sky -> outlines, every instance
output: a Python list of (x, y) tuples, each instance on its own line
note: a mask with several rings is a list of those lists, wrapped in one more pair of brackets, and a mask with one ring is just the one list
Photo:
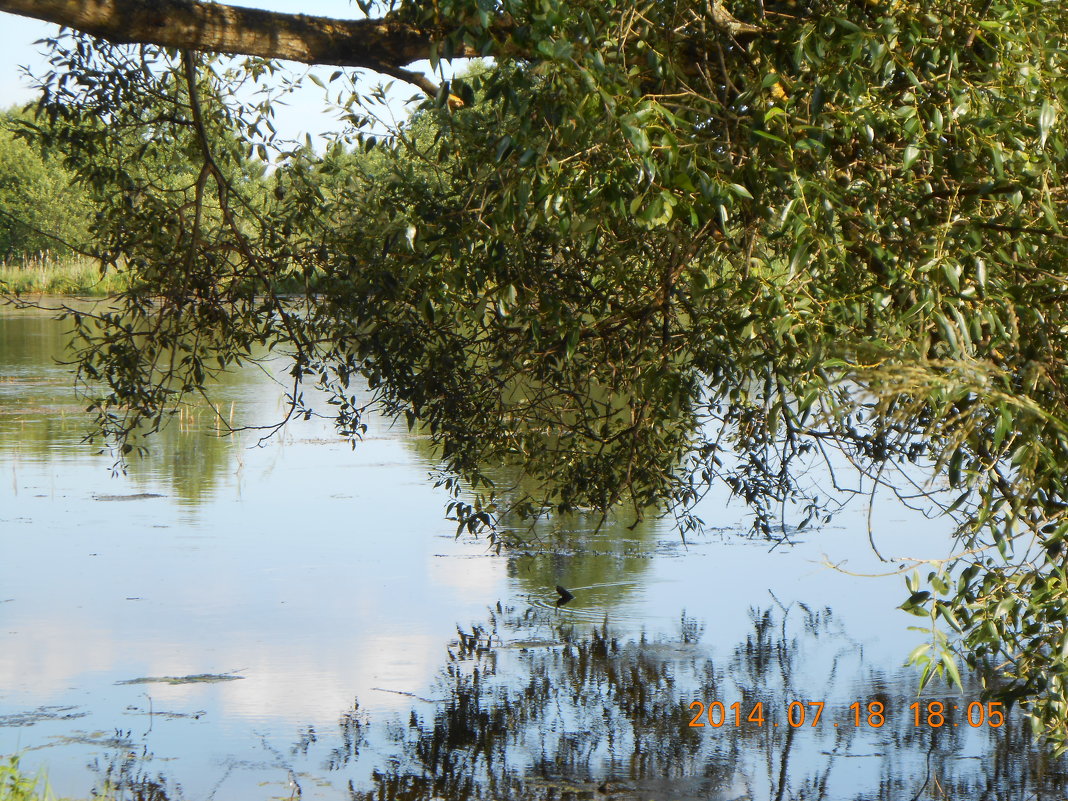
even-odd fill
[[(23, 68), (27, 67), (34, 73), (45, 73), (49, 67), (40, 47), (34, 41), (57, 34), (59, 26), (0, 12), (0, 109), (29, 102), (35, 98)], [(324, 91), (309, 81), (305, 81), (305, 87), (287, 100), (287, 105), (276, 112), (276, 124), (285, 138), (302, 139), (305, 133), (311, 134), (315, 142), (321, 146), (320, 134), (342, 129), (334, 114), (326, 111)], [(346, 0), (303, 0), (299, 7), (300, 13), (343, 18), (353, 18), (362, 16), (355, 6)], [(390, 111), (394, 117), (404, 117), (404, 100), (416, 92), (413, 87), (397, 82), (391, 93)], [(230, 4), (293, 12), (294, 4), (289, 0), (227, 0)], [(367, 76), (364, 83), (369, 88), (383, 81), (381, 77), (365, 71), (355, 71)], [(327, 67), (315, 69), (324, 81), (335, 68)], [(424, 62), (413, 65), (413, 69), (429, 72), (429, 64)], [(304, 72), (305, 65), (292, 64), (295, 71)]]

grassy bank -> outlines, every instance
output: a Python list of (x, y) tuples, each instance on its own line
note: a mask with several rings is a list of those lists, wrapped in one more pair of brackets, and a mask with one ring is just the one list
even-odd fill
[(21, 294), (57, 294), (103, 296), (118, 292), (126, 288), (127, 284), (124, 277), (111, 271), (102, 278), (98, 261), (83, 257), (72, 257), (60, 259), (42, 257), (16, 262), (0, 262), (0, 291)]
[[(84, 257), (71, 257), (58, 259), (46, 257), (35, 258), (22, 261), (0, 261), (0, 293), (27, 295), (67, 295), (101, 297), (115, 294), (130, 288), (128, 276), (113, 270), (101, 277), (98, 261)], [(302, 294), (309, 290), (309, 285), (302, 278), (275, 282), (272, 286), (273, 290), (280, 295)]]

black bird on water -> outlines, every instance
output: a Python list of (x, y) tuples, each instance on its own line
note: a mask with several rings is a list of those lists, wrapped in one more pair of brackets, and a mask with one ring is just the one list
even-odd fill
[(556, 603), (557, 608), (558, 607), (562, 606), (573, 600), (574, 596), (570, 591), (559, 585), (556, 585), (556, 590), (560, 596)]

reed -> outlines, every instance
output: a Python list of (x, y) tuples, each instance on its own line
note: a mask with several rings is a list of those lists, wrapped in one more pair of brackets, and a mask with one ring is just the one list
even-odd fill
[(42, 773), (32, 777), (26, 775), (20, 768), (18, 755), (9, 756), (6, 762), (0, 762), (0, 801), (53, 801), (54, 797)]
[(128, 287), (128, 281), (122, 273), (110, 271), (102, 277), (98, 262), (87, 257), (75, 256), (58, 258), (46, 255), (41, 255), (24, 259), (0, 262), (0, 292), (20, 294), (40, 294), (106, 296), (120, 292)]

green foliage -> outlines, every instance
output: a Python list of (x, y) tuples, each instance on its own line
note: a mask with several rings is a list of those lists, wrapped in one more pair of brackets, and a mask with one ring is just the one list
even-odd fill
[(71, 254), (70, 244), (77, 246), (85, 241), (88, 213), (87, 199), (72, 183), (72, 176), (54, 158), (16, 137), (15, 130), (22, 115), (10, 110), (0, 114), (0, 260), (22, 260), (43, 254), (65, 257)]
[[(379, 97), (353, 95), (349, 107), (357, 153), (287, 149), (270, 180), (250, 180), (247, 159), (272, 147), (268, 105), (250, 109), (214, 65), (76, 39), (56, 42), (57, 74), (45, 79), (41, 132), (104, 206), (92, 230), (107, 259), (124, 258), (139, 279), (120, 312), (79, 318), (82, 378), (103, 387), (96, 404), (103, 430), (129, 452), (139, 427), (261, 346), (293, 355), (293, 413), (304, 411), (301, 388), (308, 381), (329, 391), (341, 430), (358, 438), (368, 403), (427, 430), (442, 457), (442, 481), (458, 494), (451, 511), (469, 528), (580, 508), (673, 509), (688, 526), (687, 511), (713, 483), (724, 483), (754, 508), (757, 530), (770, 535), (787, 514), (809, 523), (827, 510), (798, 477), (807, 460), (837, 449), (869, 476), (894, 468), (944, 479), (956, 496), (943, 510), (958, 521), (962, 553), (915, 586), (906, 606), (950, 630), (912, 661), (955, 679), (954, 646), (974, 665), (1003, 665), (998, 697), (1021, 700), (1059, 751), (1068, 747), (1068, 629), (1065, 625), (1068, 432), (1065, 176), (1068, 15), (1059, 5), (1012, 0), (935, 2), (824, 0), (783, 8), (756, 0), (739, 0), (730, 11), (765, 28), (760, 34), (727, 32), (720, 5), (688, 0), (665, 3), (506, 2), (507, 27), (471, 0), (402, 8), (413, 19), (455, 31), (435, 52), (444, 59), (464, 45), (495, 57), (494, 64), (454, 82), (389, 139), (366, 126)], [(288, 303), (274, 289), (287, 280), (312, 291)], [(510, 465), (509, 484), (494, 485), (500, 465)], [(253, 76), (273, 67), (249, 62)]]
[(20, 769), (18, 755), (9, 756), (6, 763), (0, 763), (0, 801), (46, 801), (53, 796), (40, 776), (32, 778), (25, 775)]

